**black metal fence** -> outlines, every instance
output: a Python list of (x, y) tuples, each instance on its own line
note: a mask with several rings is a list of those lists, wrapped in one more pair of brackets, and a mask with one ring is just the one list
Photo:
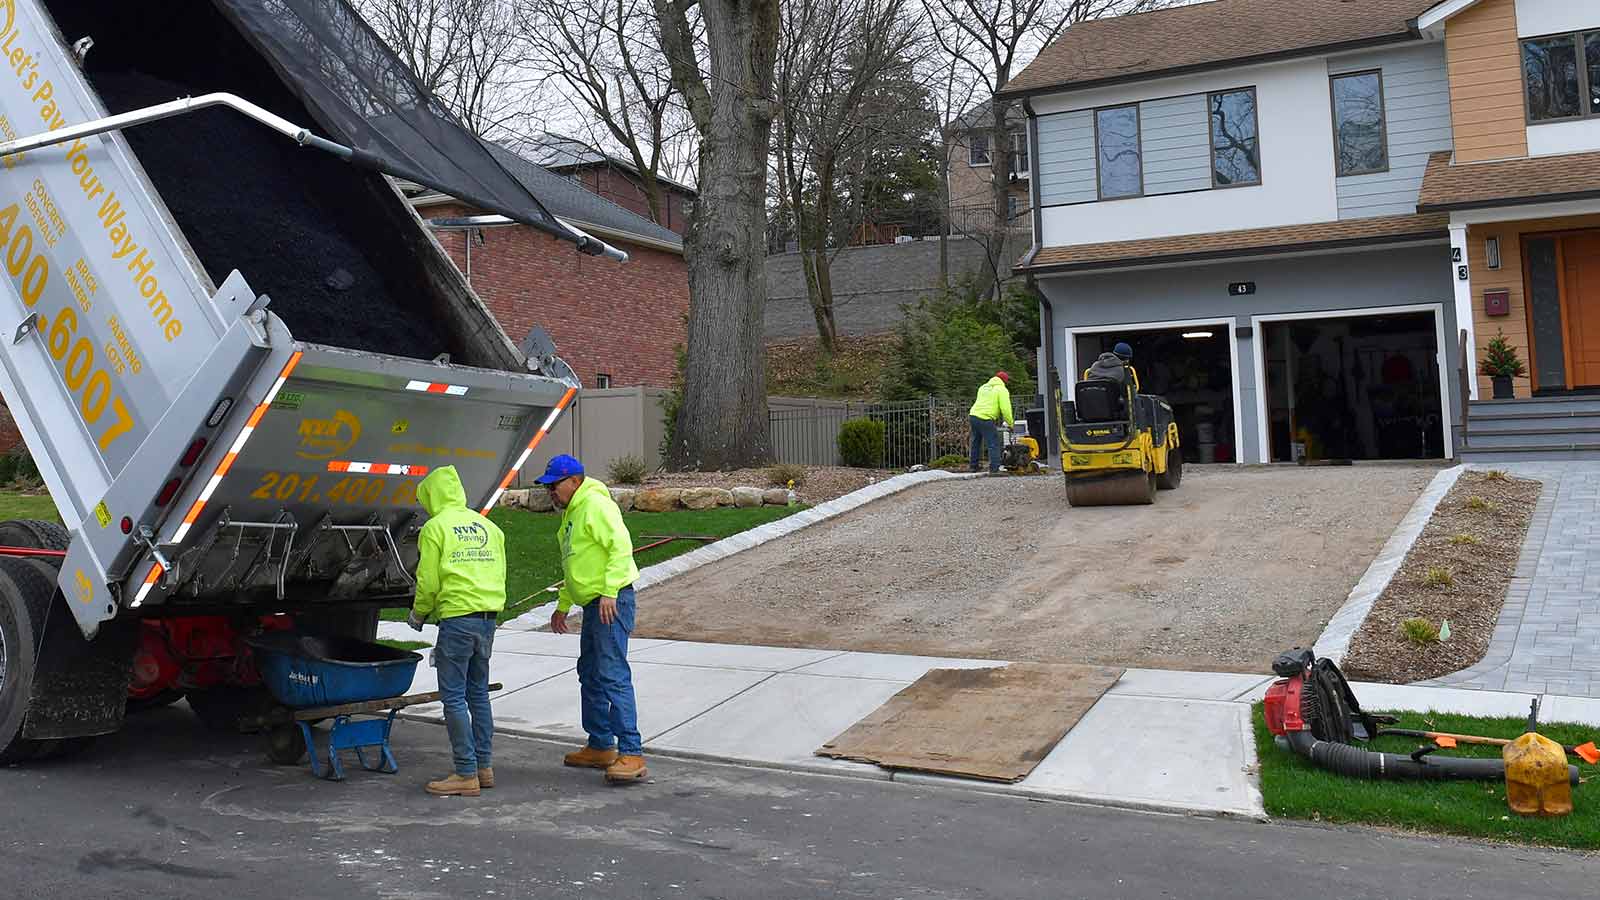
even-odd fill
[(900, 468), (927, 464), (947, 454), (965, 455), (968, 447), (967, 406), (930, 397), (922, 400), (887, 403), (870, 403), (818, 400), (772, 401), (769, 411), (769, 424), (776, 462), (809, 465), (842, 465), (837, 446), (839, 431), (844, 422), (861, 417), (881, 422), (885, 425), (885, 468)]

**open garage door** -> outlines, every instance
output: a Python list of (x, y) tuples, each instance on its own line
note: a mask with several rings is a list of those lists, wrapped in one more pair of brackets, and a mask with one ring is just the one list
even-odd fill
[(1339, 460), (1427, 459), (1445, 457), (1448, 439), (1443, 418), (1443, 386), (1439, 362), (1438, 310), (1266, 321), (1258, 329), (1266, 383), (1266, 429), (1271, 462), (1289, 462), (1300, 458)]
[(1160, 395), (1174, 408), (1185, 463), (1233, 462), (1238, 459), (1235, 352), (1231, 323), (1217, 323), (1171, 326), (1124, 326), (1107, 329), (1073, 329), (1068, 332), (1077, 365), (1071, 379), (1075, 381), (1102, 352), (1108, 352), (1119, 342), (1127, 342), (1134, 351), (1133, 365), (1139, 374), (1142, 392)]

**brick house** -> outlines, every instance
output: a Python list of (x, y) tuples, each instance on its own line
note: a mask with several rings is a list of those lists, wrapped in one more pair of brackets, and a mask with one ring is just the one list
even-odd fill
[[(651, 218), (647, 196), (637, 169), (631, 161), (605, 153), (578, 139), (552, 133), (543, 133), (517, 149), (524, 159), (547, 170), (577, 181), (591, 192), (645, 218)], [(671, 179), (657, 177), (666, 195), (659, 224), (681, 236), (686, 232), (690, 207), (697, 196), (695, 189)]]
[[(992, 183), (996, 176), (992, 164), (991, 142), (993, 138), (991, 104), (986, 100), (956, 120), (948, 127), (952, 138), (952, 152), (948, 176), (949, 206), (953, 233), (971, 236), (987, 233), (993, 218)], [(1020, 106), (1013, 106), (1008, 115), (1010, 148), (1009, 195), (1010, 200), (1009, 219), (1012, 227), (1028, 228), (1030, 161), (1025, 115)]]
[(501, 147), (489, 145), (492, 154), (559, 218), (630, 253), (625, 264), (579, 254), (549, 235), (520, 224), (462, 227), (448, 222), (485, 213), (448, 195), (413, 187), (406, 189), (413, 207), (434, 229), (438, 239), (513, 340), (520, 340), (534, 325), (543, 326), (586, 387), (670, 387), (675, 374), (677, 348), (684, 344), (689, 295), (683, 245), (679, 234), (586, 189), (577, 181), (551, 172)]

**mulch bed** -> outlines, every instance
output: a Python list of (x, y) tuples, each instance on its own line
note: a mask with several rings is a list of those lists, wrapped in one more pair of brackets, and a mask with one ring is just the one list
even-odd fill
[[(1503, 605), (1542, 486), (1538, 481), (1509, 478), (1499, 473), (1472, 471), (1464, 473), (1442, 502), (1351, 643), (1343, 668), (1350, 676), (1371, 681), (1406, 683), (1433, 678), (1465, 669), (1483, 659)], [(1419, 645), (1404, 635), (1401, 623), (1416, 616), (1437, 626), (1448, 620), (1451, 634), (1447, 640)], [(1448, 571), (1451, 584), (1428, 584), (1429, 572)], [(1475, 505), (1479, 500), (1488, 502), (1487, 508)]]

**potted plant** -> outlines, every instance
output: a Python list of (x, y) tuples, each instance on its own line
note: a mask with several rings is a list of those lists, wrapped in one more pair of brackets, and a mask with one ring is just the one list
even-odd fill
[(1493, 399), (1512, 399), (1514, 395), (1512, 378), (1524, 376), (1526, 370), (1524, 364), (1513, 347), (1507, 341), (1502, 331), (1489, 340), (1481, 367), (1481, 373), (1490, 377), (1493, 385)]

